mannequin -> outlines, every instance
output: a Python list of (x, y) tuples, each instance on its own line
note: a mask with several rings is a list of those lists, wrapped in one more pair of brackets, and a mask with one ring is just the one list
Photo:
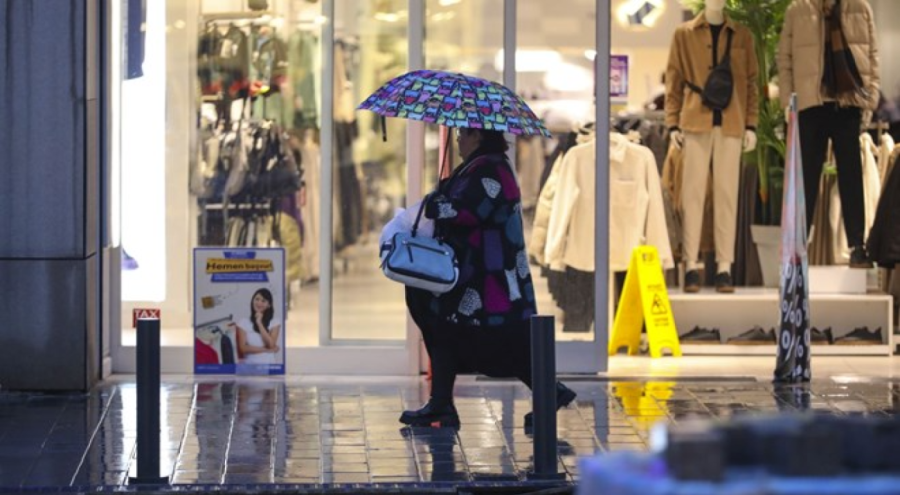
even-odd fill
[(868, 268), (872, 266), (864, 247), (865, 220), (862, 163), (859, 137), (864, 113), (875, 110), (878, 104), (880, 79), (874, 20), (871, 8), (866, 0), (793, 0), (787, 11), (782, 29), (777, 58), (781, 101), (786, 107), (793, 92), (797, 94), (800, 141), (803, 165), (807, 226), (811, 227), (819, 190), (819, 183), (830, 139), (837, 164), (837, 178), (848, 245), (851, 249), (850, 266), (854, 268)]
[[(747, 28), (731, 21), (724, 12), (725, 0), (706, 0), (706, 9), (694, 19), (680, 26), (673, 38), (666, 75), (666, 123), (669, 128), (672, 145), (684, 150), (683, 184), (682, 193), (684, 253), (686, 264), (684, 292), (698, 292), (700, 288), (699, 265), (698, 260), (705, 194), (712, 164), (716, 256), (717, 265), (716, 291), (733, 292), (731, 273), (736, 235), (738, 187), (741, 170), (741, 153), (754, 150), (757, 140), (755, 129), (758, 113), (757, 66), (752, 36)], [(721, 63), (726, 56), (730, 57), (730, 68), (733, 79), (732, 97), (725, 108), (715, 109), (708, 107), (699, 94), (715, 66)]]

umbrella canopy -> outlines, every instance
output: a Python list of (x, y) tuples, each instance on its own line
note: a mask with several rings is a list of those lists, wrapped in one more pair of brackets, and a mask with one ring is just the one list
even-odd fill
[(498, 131), (519, 135), (551, 135), (542, 122), (521, 98), (507, 87), (495, 82), (463, 74), (432, 70), (416, 70), (400, 76), (385, 84), (366, 99), (358, 108), (371, 111), (383, 117), (396, 117), (455, 127), (473, 128)]

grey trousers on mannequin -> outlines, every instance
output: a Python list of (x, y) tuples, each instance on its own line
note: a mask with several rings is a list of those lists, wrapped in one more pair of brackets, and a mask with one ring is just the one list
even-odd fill
[(743, 138), (722, 135), (721, 127), (714, 127), (710, 133), (684, 133), (684, 160), (681, 199), (683, 215), (683, 233), (684, 257), (689, 262), (697, 262), (699, 254), (704, 204), (711, 167), (713, 178), (714, 234), (716, 253), (716, 261), (720, 264), (733, 263), (734, 259), (741, 157)]

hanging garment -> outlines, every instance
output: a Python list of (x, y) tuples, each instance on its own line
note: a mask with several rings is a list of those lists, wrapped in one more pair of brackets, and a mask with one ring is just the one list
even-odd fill
[[(547, 233), (553, 201), (556, 192), (556, 188), (559, 178), (560, 165), (564, 156), (560, 154), (553, 165), (547, 180), (540, 193), (537, 204), (532, 229), (530, 240), (529, 253), (536, 261), (540, 265), (545, 265), (544, 251), (547, 239)], [(559, 270), (559, 266), (555, 269)]]
[(882, 182), (878, 168), (878, 161), (877, 156), (880, 150), (875, 144), (871, 136), (867, 133), (864, 133), (860, 136), (863, 168), (864, 199), (866, 224), (865, 233), (867, 238), (873, 224), (878, 205), (881, 192), (881, 186)]
[(886, 181), (889, 166), (894, 162), (891, 159), (895, 147), (894, 138), (889, 134), (885, 133), (880, 136), (878, 159), (878, 163), (879, 177), (883, 185)]
[(219, 356), (214, 348), (195, 337), (195, 365), (207, 364), (220, 364)]
[(316, 70), (315, 65), (318, 42), (314, 34), (298, 29), (291, 37), (288, 50), (288, 57), (289, 65), (288, 70), (293, 92), (293, 127), (297, 129), (318, 128), (318, 100), (316, 94)]
[(189, 186), (190, 192), (199, 198), (204, 199), (210, 198), (215, 194), (214, 181), (217, 171), (220, 144), (218, 136), (207, 126), (203, 126), (199, 132), (198, 138), (197, 153), (194, 159), (190, 163), (190, 181)]
[(587, 272), (568, 267), (565, 271), (565, 295), (563, 309), (565, 313), (565, 318), (563, 322), (563, 332), (589, 332), (594, 322), (595, 271)]
[(835, 233), (830, 222), (830, 213), (832, 209), (832, 190), (836, 187), (837, 177), (833, 174), (825, 174), (821, 176), (819, 197), (813, 217), (813, 226), (808, 251), (810, 265), (831, 265), (835, 263)]
[(220, 341), (220, 348), (221, 364), (235, 364), (235, 351), (233, 343), (231, 339), (228, 335), (223, 334)]
[(540, 178), (544, 161), (543, 138), (539, 136), (531, 136), (527, 137), (517, 137), (516, 142), (516, 172), (522, 194), (522, 207), (524, 211), (529, 211), (536, 207), (540, 190)]
[[(666, 227), (661, 187), (654, 157), (646, 147), (631, 143), (622, 135), (614, 133), (610, 135), (610, 270), (627, 270), (633, 248), (644, 244), (656, 246), (664, 269), (674, 265)], [(560, 180), (557, 189), (567, 193), (555, 195), (552, 207), (545, 250), (545, 261), (550, 264), (559, 263), (586, 272), (594, 272), (594, 236), (595, 200), (594, 188), (596, 140), (586, 144), (574, 147), (566, 154), (561, 165)]]
[(242, 98), (248, 95), (249, 85), (250, 52), (247, 35), (239, 28), (233, 25), (227, 30), (219, 44), (218, 66), (223, 74), (223, 91), (231, 98)]
[(877, 209), (876, 219), (868, 239), (867, 246), (870, 257), (880, 267), (892, 268), (900, 262), (900, 168), (895, 160), (887, 182), (884, 193)]
[(233, 217), (229, 219), (227, 233), (227, 246), (232, 247), (236, 247), (241, 245), (241, 237), (244, 226), (244, 219), (240, 217)]
[(309, 131), (302, 140), (300, 146), (305, 180), (303, 189), (300, 193), (299, 202), (303, 221), (302, 230), (302, 255), (303, 271), (306, 280), (319, 278), (319, 241), (320, 235), (319, 210), (321, 198), (320, 191), (320, 158), (318, 144), (314, 141)]
[(217, 95), (221, 93), (223, 89), (222, 74), (219, 64), (219, 58), (221, 51), (221, 45), (223, 38), (219, 31), (215, 26), (211, 25), (199, 36), (197, 51), (197, 70), (201, 94), (206, 95)]
[(761, 268), (755, 242), (752, 240), (751, 226), (754, 222), (755, 209), (758, 191), (758, 169), (756, 164), (743, 164), (743, 171), (739, 193), (737, 221), (737, 231), (735, 261), (733, 266), (732, 275), (734, 284), (738, 286), (758, 286), (763, 284)]
[(278, 243), (285, 249), (286, 267), (286, 281), (289, 283), (307, 278), (303, 270), (303, 257), (299, 227), (293, 216), (282, 214), (276, 216), (277, 221)]

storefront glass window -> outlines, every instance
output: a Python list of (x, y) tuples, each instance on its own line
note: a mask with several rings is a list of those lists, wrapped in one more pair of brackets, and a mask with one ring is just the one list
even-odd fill
[[(568, 0), (564, 2), (547, 2), (539, 0), (520, 0), (517, 7), (516, 90), (543, 119), (554, 138), (520, 137), (516, 142), (516, 165), (522, 193), (523, 213), (532, 272), (534, 279), (539, 312), (556, 316), (558, 341), (590, 341), (594, 339), (594, 220), (595, 202), (593, 173), (595, 156), (592, 149), (594, 113), (593, 98), (594, 82), (592, 49), (595, 45), (595, 20), (593, 15), (575, 15), (593, 11), (595, 2), (591, 0)], [(566, 164), (572, 173), (563, 173), (562, 157), (577, 145), (587, 146)], [(497, 55), (498, 66), (502, 69), (502, 54)]]
[[(502, 24), (503, 0), (426, 0), (426, 25), (425, 67), (429, 69), (444, 70), (472, 75), (495, 81), (502, 81), (502, 75), (494, 65), (495, 54), (502, 49), (503, 40)], [(426, 165), (423, 177), (423, 192), (432, 191), (435, 187), (442, 160), (446, 160), (449, 169), (458, 164), (460, 159), (454, 131), (430, 124), (426, 129)]]
[[(122, 12), (123, 24), (121, 96), (114, 103), (121, 121), (120, 147), (114, 147), (113, 170), (121, 169), (120, 194), (114, 194), (114, 221), (121, 230), (122, 264), (122, 345), (133, 345), (132, 308), (159, 308), (162, 312), (164, 346), (193, 346), (192, 249), (199, 246), (280, 247), (285, 249), (289, 307), (284, 326), (288, 346), (318, 345), (317, 229), (319, 201), (318, 195), (321, 61), (319, 42), (323, 22), (320, 3), (297, 0), (240, 1), (234, 0), (163, 0), (147, 2), (142, 11)], [(122, 2), (137, 9), (141, 2)]]
[(382, 120), (370, 112), (355, 110), (359, 103), (386, 81), (406, 71), (409, 15), (406, 0), (336, 0), (335, 5), (334, 127), (333, 248), (334, 257), (331, 337), (336, 340), (403, 340), (406, 334), (406, 315), (403, 286), (385, 278), (379, 271), (378, 240), (382, 228), (393, 216), (395, 209), (404, 205), (406, 190), (406, 122), (401, 119), (386, 119), (382, 129)]

